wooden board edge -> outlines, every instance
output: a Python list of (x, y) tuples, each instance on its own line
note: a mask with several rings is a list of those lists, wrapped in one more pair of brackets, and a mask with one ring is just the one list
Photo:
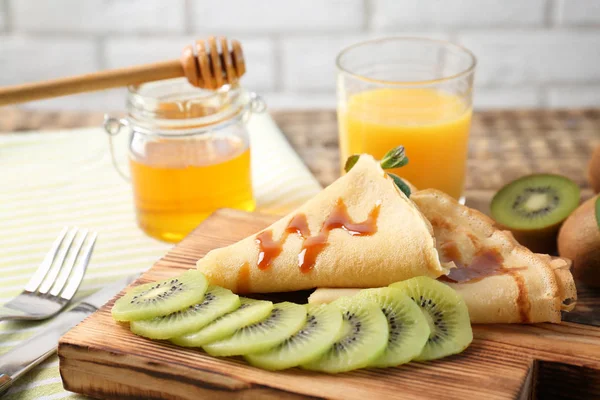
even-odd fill
[[(287, 391), (282, 389), (240, 379), (208, 369), (195, 369), (193, 378), (183, 372), (184, 368), (174, 364), (165, 365), (151, 362), (144, 358), (129, 354), (125, 355), (112, 353), (109, 357), (104, 357), (104, 352), (75, 344), (63, 342), (59, 351), (60, 372), (64, 388), (70, 391), (100, 398), (113, 399), (129, 398), (123, 393), (130, 393), (132, 398), (157, 399), (182, 399), (187, 400), (205, 398), (233, 399), (246, 398), (305, 400), (322, 398)], [(168, 386), (168, 393), (157, 390), (161, 383)], [(122, 372), (115, 374), (115, 370)]]

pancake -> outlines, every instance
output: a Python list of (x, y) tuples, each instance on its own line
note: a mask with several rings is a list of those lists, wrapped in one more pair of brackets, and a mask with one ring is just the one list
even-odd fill
[(448, 274), (446, 283), (460, 293), (467, 303), (472, 320), (478, 323), (516, 323), (561, 322), (560, 310), (574, 306), (576, 293), (572, 277), (564, 260), (557, 260), (553, 263), (550, 257), (537, 255), (518, 243), (510, 233), (499, 230), (494, 226), (494, 221), (477, 211), (459, 204), (456, 200), (441, 192), (432, 189), (416, 192), (411, 198), (432, 224), (437, 246), (442, 263), (458, 266)]
[(540, 257), (549, 262), (551, 268), (553, 269), (558, 286), (559, 296), (561, 300), (561, 311), (569, 312), (573, 310), (576, 304), (577, 296), (576, 288), (573, 276), (570, 271), (573, 262), (570, 259), (558, 257), (554, 257), (544, 254), (536, 254)]
[(207, 277), (212, 284), (227, 288), (237, 293), (260, 293), (292, 291), (322, 287), (362, 288), (384, 286), (389, 283), (422, 275), (435, 278), (448, 272), (448, 268), (440, 264), (431, 226), (412, 201), (405, 196), (371, 156), (362, 155), (356, 165), (347, 173), (299, 208), (262, 231), (227, 247), (213, 250), (197, 262), (197, 266)]
[[(570, 269), (570, 261), (563, 258), (554, 258), (547, 255), (535, 254), (519, 244), (509, 232), (498, 230), (491, 219), (477, 211), (461, 205), (448, 195), (435, 190), (425, 190), (414, 193), (411, 198), (433, 225), (437, 248), (443, 265), (451, 269), (448, 275), (438, 278), (461, 294), (468, 308), (472, 323), (520, 323), (561, 322), (561, 311), (570, 311), (575, 307), (577, 293)], [(341, 291), (320, 288), (309, 297), (309, 303), (328, 303), (338, 297), (350, 295), (358, 291)]]

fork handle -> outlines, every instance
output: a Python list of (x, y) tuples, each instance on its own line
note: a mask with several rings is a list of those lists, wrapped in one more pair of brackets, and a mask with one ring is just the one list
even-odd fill
[(17, 319), (22, 319), (28, 315), (23, 312), (15, 309), (14, 309), (3, 306), (0, 306), (0, 322), (5, 321)]
[(0, 373), (0, 396), (2, 396), (12, 385), (13, 380), (10, 376), (3, 374)]
[(0, 395), (9, 388), (11, 384), (31, 369), (42, 362), (56, 351), (60, 337), (79, 322), (96, 310), (95, 307), (84, 304), (82, 304), (60, 315), (43, 328), (40, 332), (3, 355), (0, 355)]

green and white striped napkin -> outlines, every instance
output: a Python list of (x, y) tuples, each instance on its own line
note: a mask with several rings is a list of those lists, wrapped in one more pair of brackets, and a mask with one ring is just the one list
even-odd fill
[[(109, 151), (107, 136), (101, 128), (43, 133), (19, 133), (0, 135), (0, 304), (5, 303), (20, 292), (41, 261), (63, 226), (76, 226), (97, 231), (99, 235), (92, 259), (77, 298), (82, 297), (121, 277), (146, 270), (172, 246), (146, 236), (136, 225), (131, 188), (114, 170)], [(267, 113), (253, 115), (249, 122), (254, 190), (258, 211), (282, 214), (292, 210), (319, 191), (321, 187), (288, 143)], [(58, 371), (58, 357), (53, 356), (15, 384), (5, 399), (46, 399), (79, 398), (74, 394), (64, 391)], [(4, 353), (43, 328), (41, 323), (0, 322), (0, 354)], [(118, 137), (118, 146), (126, 146), (126, 133)]]

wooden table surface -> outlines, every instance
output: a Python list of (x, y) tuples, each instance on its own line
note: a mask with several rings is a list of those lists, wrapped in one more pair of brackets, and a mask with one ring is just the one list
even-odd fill
[[(523, 175), (536, 172), (560, 173), (569, 177), (581, 186), (583, 199), (592, 195), (586, 177), (588, 160), (594, 147), (600, 145), (600, 109), (583, 109), (579, 110), (511, 110), (478, 112), (474, 114), (470, 144), (466, 190), (468, 204), (487, 213), (490, 198), (503, 184)], [(339, 176), (339, 159), (336, 114), (334, 110), (316, 110), (312, 111), (276, 111), (272, 115), (293, 146), (322, 185), (326, 186)], [(103, 118), (103, 112), (66, 112), (28, 111), (7, 107), (0, 109), (0, 132), (35, 130), (48, 130), (95, 126), (100, 126)]]
[[(467, 204), (486, 212), (492, 195), (505, 183), (523, 175), (535, 172), (559, 173), (568, 176), (581, 186), (584, 200), (592, 195), (586, 176), (588, 161), (593, 149), (600, 144), (600, 109), (546, 111), (516, 110), (475, 112), (470, 142), (466, 188)], [(316, 110), (312, 111), (281, 111), (272, 113), (274, 118), (291, 143), (324, 187), (337, 178), (339, 162), (336, 115), (334, 110)], [(0, 132), (63, 129), (80, 127), (101, 126), (103, 113), (23, 111), (13, 108), (0, 108)], [(597, 291), (588, 290), (578, 285), (578, 307), (564, 318), (568, 321), (599, 326), (600, 297)], [(582, 382), (568, 378), (581, 376), (581, 367), (569, 374), (564, 372), (565, 368), (547, 373), (546, 387), (551, 387), (552, 382), (567, 382), (571, 387), (578, 386)], [(596, 369), (588, 382), (593, 382), (595, 394), (600, 383)]]
[[(270, 372), (251, 367), (239, 359), (211, 357), (195, 349), (183, 348), (133, 335), (126, 326), (114, 322), (110, 312), (114, 299), (68, 333), (60, 341), (58, 351), (64, 387), (68, 390), (104, 399), (170, 399), (174, 400), (223, 399), (315, 400), (319, 399), (354, 400), (406, 399), (413, 400), (583, 400), (600, 399), (600, 327), (568, 323), (556, 324), (513, 325), (494, 324), (473, 326), (474, 341), (462, 354), (427, 363), (411, 363), (398, 368), (366, 369), (335, 375), (321, 374), (295, 369), (277, 372)], [(224, 209), (213, 214), (140, 277), (138, 283), (146, 283), (177, 276), (191, 267), (210, 250), (233, 243), (270, 225), (277, 217)], [(307, 291), (260, 295), (259, 297), (275, 301), (306, 302)]]

